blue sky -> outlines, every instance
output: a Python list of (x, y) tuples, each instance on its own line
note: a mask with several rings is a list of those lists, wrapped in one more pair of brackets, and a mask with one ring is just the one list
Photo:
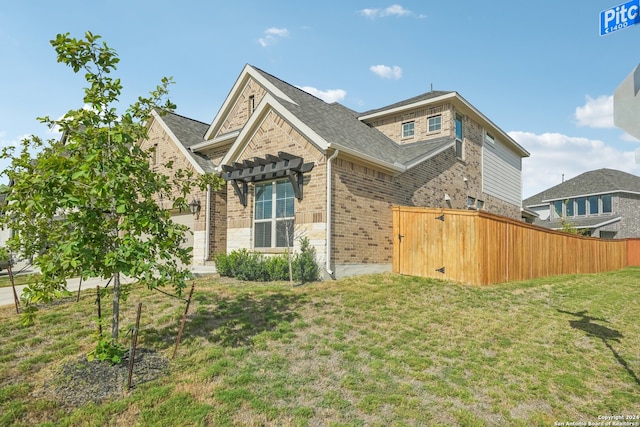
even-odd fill
[(511, 1), (360, 1), (308, 0), (296, 2), (277, 0), (219, 2), (215, 1), (120, 0), (102, 1), (62, 0), (55, 2), (33, 0), (7, 3), (0, 10), (0, 146), (15, 145), (27, 134), (58, 138), (35, 119), (41, 116), (61, 117), (65, 112), (82, 106), (83, 78), (57, 62), (49, 41), (62, 32), (81, 38), (86, 30), (100, 35), (122, 58), (117, 73), (125, 88), (121, 101), (125, 105), (154, 88), (163, 76), (172, 76), (171, 98), (177, 105), (177, 113), (205, 122), (211, 122), (245, 64), (252, 64), (294, 85), (302, 87), (320, 97), (360, 111), (381, 107), (434, 89), (456, 91), (532, 153), (523, 163), (523, 194), (525, 198), (586, 171), (606, 167), (640, 175), (640, 165), (634, 161), (640, 142), (613, 126), (613, 91), (639, 62), (640, 24), (603, 37), (599, 35), (599, 13), (622, 2), (618, 0), (543, 0), (521, 4)]

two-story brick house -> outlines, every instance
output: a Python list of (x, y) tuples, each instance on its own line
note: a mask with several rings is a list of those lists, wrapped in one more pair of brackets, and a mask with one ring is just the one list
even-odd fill
[(563, 229), (563, 224), (567, 224), (590, 236), (604, 238), (625, 238), (640, 237), (640, 177), (621, 171), (610, 169), (600, 169), (586, 172), (532, 196), (523, 201), (523, 206), (536, 213), (538, 217), (533, 223), (551, 229)]
[[(330, 276), (337, 277), (362, 272), (387, 271), (391, 269), (393, 240), (391, 206), (398, 205), (482, 209), (517, 219), (521, 219), (521, 159), (529, 153), (456, 92), (434, 91), (379, 109), (358, 113), (337, 103), (327, 103), (257, 68), (246, 65), (217, 114), (198, 142), (194, 140), (174, 142), (221, 172), (227, 181), (226, 207), (226, 224), (216, 228), (226, 227), (226, 251), (245, 248), (266, 253), (279, 253), (288, 245), (297, 246), (299, 236), (306, 236), (316, 249), (319, 261)], [(208, 210), (222, 212), (213, 203)]]

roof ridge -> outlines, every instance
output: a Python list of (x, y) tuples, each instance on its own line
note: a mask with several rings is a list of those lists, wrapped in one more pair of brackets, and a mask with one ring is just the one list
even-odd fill
[(164, 110), (159, 110), (158, 114), (162, 117), (162, 113), (169, 114), (184, 119), (198, 123), (208, 126), (209, 124), (205, 122), (189, 117), (176, 113), (172, 111)]
[[(257, 71), (278, 81), (287, 86), (308, 96), (310, 96), (323, 103), (329, 105), (334, 103), (328, 103), (320, 98), (304, 90), (299, 87), (292, 84), (258, 67), (248, 64)], [(333, 102), (336, 103), (338, 102)]]

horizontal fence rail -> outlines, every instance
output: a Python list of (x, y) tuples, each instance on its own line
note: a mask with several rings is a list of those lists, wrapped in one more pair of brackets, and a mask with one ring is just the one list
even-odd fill
[(393, 230), (394, 236), (393, 271), (402, 274), (448, 279), (478, 285), (484, 285), (566, 274), (596, 273), (615, 270), (633, 265), (640, 266), (640, 239), (601, 239), (574, 235), (552, 230), (481, 211), (424, 208), (393, 206)]

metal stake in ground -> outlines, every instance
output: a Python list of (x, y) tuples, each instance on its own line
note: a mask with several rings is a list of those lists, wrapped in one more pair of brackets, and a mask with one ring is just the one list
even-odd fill
[(15, 308), (16, 310), (16, 314), (19, 314), (19, 300), (15, 286), (14, 278), (11, 263), (11, 259), (9, 259), (8, 265), (7, 267), (9, 276), (13, 291)]
[(96, 287), (97, 297), (96, 301), (98, 314), (98, 327), (99, 337), (102, 338), (102, 330), (101, 309), (101, 302), (100, 291), (100, 287), (98, 284)]
[(188, 299), (186, 303), (186, 305), (181, 324), (176, 342), (172, 358), (173, 359), (175, 358), (177, 351), (181, 338), (183, 330), (186, 320), (186, 318), (192, 297), (194, 291), (195, 285), (195, 280), (192, 284), (192, 285)]
[(128, 384), (127, 386), (129, 390), (131, 389), (132, 373), (135, 360), (135, 356), (137, 344), (138, 334), (141, 315), (142, 303), (139, 303), (138, 306), (136, 323), (131, 346), (129, 366), (128, 380)]

